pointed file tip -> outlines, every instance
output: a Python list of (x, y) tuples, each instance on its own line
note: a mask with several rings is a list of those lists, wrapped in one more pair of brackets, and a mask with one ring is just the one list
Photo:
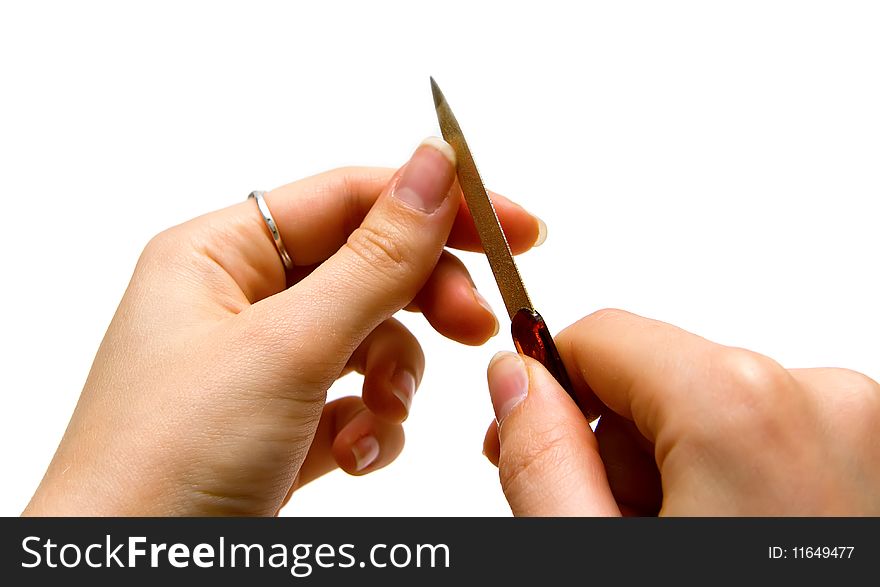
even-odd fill
[(430, 81), (434, 100), (435, 108), (439, 106), (443, 102), (444, 98), (442, 93), (434, 78), (430, 75)]

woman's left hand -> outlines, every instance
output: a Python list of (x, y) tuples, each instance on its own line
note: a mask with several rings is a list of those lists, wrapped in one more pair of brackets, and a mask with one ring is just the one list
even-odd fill
[[(400, 171), (360, 168), (338, 169), (273, 190), (265, 198), (296, 266), (286, 273), (257, 205), (248, 200), (162, 232), (147, 245), (99, 350), (69, 427), (43, 480), (25, 513), (37, 515), (275, 515), (294, 489), (339, 466), (351, 474), (365, 474), (389, 464), (400, 452), (404, 443), (402, 426), (425, 365), (419, 342), (391, 315), (403, 308), (421, 311), (439, 333), (467, 344), (482, 344), (498, 330), (497, 320), (475, 289), (466, 269), (444, 246), (480, 251), (479, 240), (455, 182), (454, 152), (437, 138), (422, 144)], [(543, 239), (543, 223), (500, 195), (492, 198), (514, 252), (523, 252)], [(364, 375), (363, 397), (347, 397), (325, 404), (326, 391), (337, 378), (353, 369)]]

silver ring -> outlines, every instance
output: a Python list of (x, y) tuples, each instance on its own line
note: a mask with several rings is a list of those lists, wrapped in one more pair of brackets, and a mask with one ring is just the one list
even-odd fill
[(256, 202), (259, 210), (269, 230), (284, 267), (286, 271), (290, 271), (293, 267), (293, 261), (282, 241), (279, 231), (264, 198), (265, 191), (254, 191), (249, 194), (248, 199), (253, 198)]

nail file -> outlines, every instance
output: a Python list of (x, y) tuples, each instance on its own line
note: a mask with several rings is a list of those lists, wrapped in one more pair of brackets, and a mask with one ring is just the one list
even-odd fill
[(435, 80), (430, 79), (436, 113), (444, 140), (451, 145), (456, 154), (458, 180), (473, 221), (511, 320), (511, 331), (514, 343), (519, 353), (532, 357), (542, 363), (574, 400), (588, 419), (593, 420), (599, 416), (601, 404), (589, 389), (575, 393), (548, 327), (531, 302), (492, 203), (485, 188), (461, 129), (445, 97)]

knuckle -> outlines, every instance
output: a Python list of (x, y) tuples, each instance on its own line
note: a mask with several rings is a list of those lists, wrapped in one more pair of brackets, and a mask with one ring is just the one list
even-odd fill
[(353, 231), (346, 242), (346, 246), (371, 269), (377, 270), (390, 275), (400, 275), (406, 273), (411, 267), (410, 256), (404, 245), (394, 232), (382, 232), (366, 225), (362, 225)]
[(373, 191), (365, 186), (372, 186), (376, 191), (389, 180), (391, 170), (380, 168), (353, 166), (345, 166), (336, 168), (318, 175), (319, 180), (312, 189), (321, 196), (341, 200), (343, 212), (341, 217), (345, 234), (350, 234), (356, 230), (367, 214), (375, 201), (376, 197), (364, 197), (364, 192)]
[(612, 308), (604, 308), (590, 314), (581, 318), (561, 331), (558, 335), (558, 340), (562, 345), (571, 344), (580, 337), (591, 331), (601, 323), (606, 322), (620, 322), (628, 319), (633, 315), (623, 310)]
[(632, 316), (630, 313), (620, 309), (612, 308), (603, 308), (581, 319), (579, 322), (585, 325), (589, 325), (601, 322), (616, 321), (626, 320)]
[(747, 394), (762, 394), (787, 387), (791, 383), (791, 378), (787, 370), (774, 360), (746, 349), (723, 349), (716, 360), (716, 368), (721, 371), (728, 386)]
[(141, 259), (146, 261), (166, 259), (176, 253), (179, 249), (179, 242), (176, 226), (162, 231), (153, 236), (147, 243), (144, 248), (141, 255)]
[(880, 384), (870, 377), (860, 372), (843, 368), (834, 369), (837, 380), (840, 382), (840, 388), (843, 388), (852, 399), (863, 415), (873, 420), (880, 411)]
[(712, 425), (704, 429), (713, 437), (725, 437), (729, 434), (738, 434), (746, 430), (755, 435), (773, 435), (782, 424), (781, 420), (795, 416), (805, 409), (799, 398), (794, 380), (786, 369), (770, 358), (744, 349), (729, 348), (721, 350), (713, 362), (719, 384), (712, 399), (717, 407), (710, 418)]
[(171, 229), (166, 229), (153, 236), (147, 243), (145, 247), (145, 251), (154, 251), (166, 247), (172, 236), (171, 233)]
[(862, 373), (853, 370), (845, 369), (840, 369), (840, 371), (845, 372), (850, 377), (852, 382), (851, 384), (856, 391), (867, 397), (880, 399), (880, 384), (870, 377)]

